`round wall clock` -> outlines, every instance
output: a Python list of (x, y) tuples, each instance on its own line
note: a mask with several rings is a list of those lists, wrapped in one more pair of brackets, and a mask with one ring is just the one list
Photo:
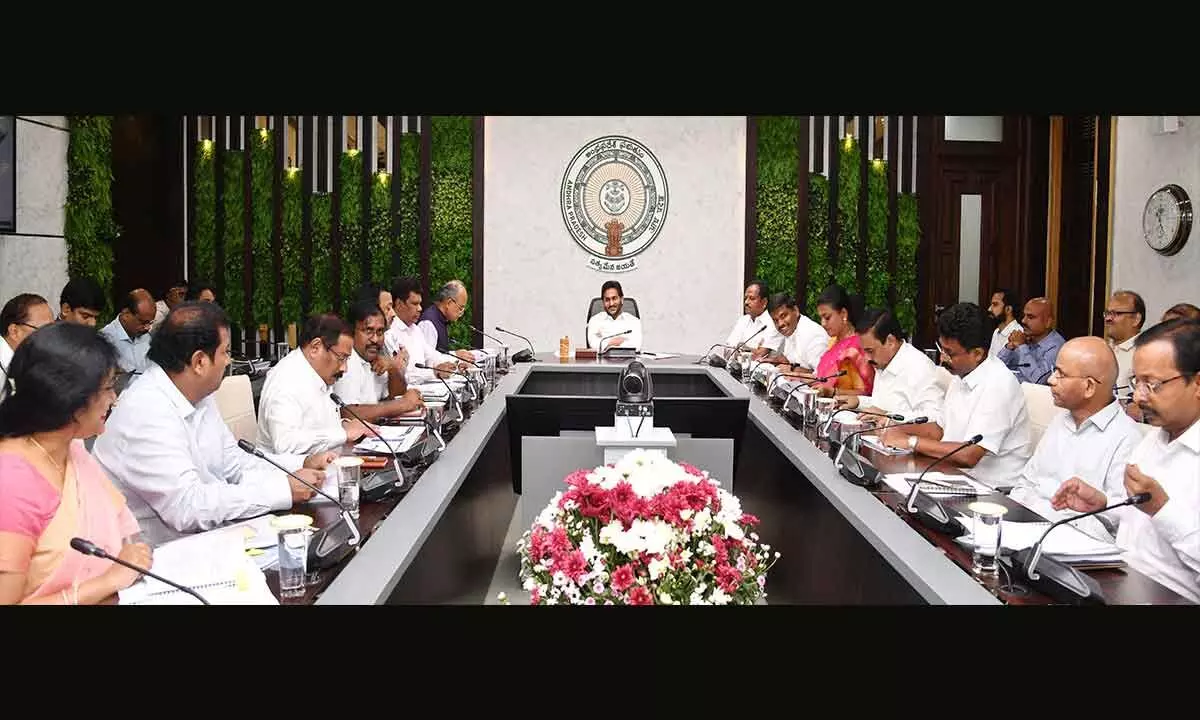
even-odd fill
[(1185, 245), (1189, 236), (1192, 224), (1192, 209), (1190, 199), (1182, 187), (1175, 184), (1168, 184), (1154, 191), (1148, 198), (1144, 208), (1142, 222), (1144, 239), (1149, 246), (1157, 252), (1165, 256), (1170, 256), (1179, 252)]

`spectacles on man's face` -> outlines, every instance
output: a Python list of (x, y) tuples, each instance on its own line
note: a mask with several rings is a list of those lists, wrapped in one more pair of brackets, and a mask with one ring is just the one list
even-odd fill
[(339, 363), (343, 363), (347, 362), (350, 355), (349, 353), (343, 354), (339, 352), (333, 348), (327, 346), (326, 350), (330, 353), (337, 359)]
[(1089, 375), (1080, 375), (1078, 376), (1065, 374), (1059, 367), (1056, 366), (1052, 369), (1050, 377), (1051, 377), (1057, 380), (1066, 379), (1082, 379), (1095, 381), (1099, 385), (1101, 380)]
[(1128, 315), (1137, 314), (1137, 312), (1133, 310), (1118, 310), (1106, 309), (1103, 313), (1103, 317), (1108, 318), (1114, 318), (1119, 315)]
[(1182, 374), (1164, 380), (1150, 381), (1137, 378), (1132, 379), (1130, 384), (1135, 395), (1140, 392), (1148, 396), (1155, 396), (1163, 386), (1175, 380), (1188, 377)]

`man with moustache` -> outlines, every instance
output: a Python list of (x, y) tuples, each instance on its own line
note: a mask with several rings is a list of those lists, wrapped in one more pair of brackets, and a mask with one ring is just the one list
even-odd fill
[(1048, 299), (1041, 297), (1029, 300), (1025, 305), (1022, 321), (1022, 329), (1013, 331), (1004, 346), (996, 356), (1017, 375), (1018, 380), (1035, 384), (1045, 384), (1053, 368), (1057, 354), (1066, 339), (1053, 327), (1054, 321), (1053, 310)]
[[(1100, 489), (1113, 501), (1126, 497), (1123, 482), (1126, 463), (1131, 452), (1142, 440), (1143, 434), (1138, 425), (1123, 412), (1112, 391), (1117, 373), (1117, 362), (1105, 341), (1097, 337), (1074, 338), (1063, 345), (1048, 381), (1055, 405), (1062, 409), (1049, 423), (1033, 455), (1025, 467), (1009, 497), (1051, 520), (1058, 520), (1072, 515), (1052, 508), (1051, 500), (1061, 485), (1070, 478), (1079, 478)], [(1100, 539), (1113, 540), (1105, 517), (1094, 516), (1079, 520), (1074, 526)]]
[[(369, 422), (406, 413), (425, 407), (420, 394), (415, 388), (407, 389), (404, 365), (381, 351), (386, 327), (384, 314), (375, 300), (361, 299), (351, 308), (349, 320), (354, 329), (354, 351), (347, 361), (345, 373), (335, 382), (333, 390), (356, 416)], [(344, 417), (354, 416), (343, 410)]]
[(1135, 339), (1142, 329), (1146, 318), (1145, 303), (1139, 294), (1126, 290), (1119, 290), (1111, 295), (1103, 315), (1106, 338), (1115, 355), (1118, 366), (1116, 385), (1127, 386), (1132, 372), (1132, 359)]
[(305, 322), (298, 341), (300, 351), (288, 353), (269, 371), (260, 396), (257, 442), (264, 451), (280, 454), (305, 454), (338, 448), (347, 443), (357, 442), (370, 430), (357, 419), (341, 419), (339, 409), (330, 397), (332, 386), (342, 377), (354, 348), (354, 331), (337, 315), (327, 313), (312, 316)]
[(150, 333), (156, 314), (154, 300), (147, 290), (141, 288), (130, 291), (126, 296), (117, 317), (99, 331), (103, 335), (114, 345), (118, 354), (118, 365), (125, 373), (140, 374), (146, 367), (146, 355), (150, 345)]
[[(1128, 564), (1195, 603), (1200, 603), (1200, 321), (1183, 319), (1157, 325), (1140, 334), (1134, 344), (1133, 379), (1134, 398), (1147, 422), (1159, 429), (1147, 434), (1131, 454), (1124, 475), (1124, 489), (1129, 495), (1148, 493), (1151, 499), (1138, 505), (1119, 508), (1109, 512), (1118, 522), (1116, 542)], [(1108, 493), (1077, 477), (1066, 481), (1052, 499), (1054, 508), (1085, 512), (1099, 509), (1113, 503)]]
[[(839, 404), (842, 408), (903, 415), (907, 421), (924, 415), (933, 424), (941, 423), (941, 407), (945, 396), (937, 381), (937, 366), (922, 352), (906, 341), (906, 336), (895, 314), (890, 310), (868, 309), (856, 325), (863, 351), (869, 363), (877, 369), (872, 394), (868, 396), (838, 396)], [(873, 421), (878, 416), (864, 415), (862, 420)]]
[(767, 286), (762, 280), (755, 280), (745, 287), (743, 300), (744, 314), (738, 319), (725, 341), (726, 347), (724, 354), (726, 361), (733, 348), (745, 343), (744, 349), (752, 351), (762, 348), (761, 356), (765, 351), (778, 350), (785, 340), (779, 333), (767, 310), (768, 302)]
[(1020, 304), (1015, 293), (1007, 288), (999, 288), (992, 295), (988, 310), (990, 317), (996, 322), (996, 328), (992, 335), (989, 355), (996, 356), (1004, 348), (1012, 332), (1021, 330), (1021, 326), (1015, 315), (1016, 309)]
[(815, 371), (830, 342), (829, 336), (819, 324), (800, 312), (797, 301), (791, 294), (778, 293), (771, 296), (768, 311), (783, 341), (778, 350), (759, 347), (751, 354), (754, 360), (777, 365), (781, 374), (792, 375)]

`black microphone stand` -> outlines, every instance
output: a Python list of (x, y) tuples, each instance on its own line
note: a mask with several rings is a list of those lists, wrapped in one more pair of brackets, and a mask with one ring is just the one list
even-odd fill
[(165, 578), (152, 572), (148, 569), (137, 566), (110, 554), (102, 548), (87, 540), (76, 537), (70, 541), (71, 547), (81, 553), (106, 559), (166, 584), (194, 597), (206, 606), (211, 604), (194, 590), (190, 588)]

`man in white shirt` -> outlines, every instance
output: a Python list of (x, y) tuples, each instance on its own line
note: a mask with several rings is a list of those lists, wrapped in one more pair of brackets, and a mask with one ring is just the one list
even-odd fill
[(331, 314), (320, 314), (309, 318), (305, 323), (298, 340), (298, 350), (287, 354), (269, 371), (260, 396), (257, 441), (263, 450), (281, 454), (305, 454), (338, 448), (344, 444), (356, 442), (370, 430), (359, 421), (341, 419), (339, 409), (330, 397), (332, 387), (343, 374), (353, 351), (353, 331), (339, 316)]
[[(1131, 566), (1193, 602), (1200, 603), (1200, 320), (1178, 320), (1151, 327), (1136, 339), (1133, 363), (1134, 399), (1149, 424), (1156, 426), (1131, 453), (1124, 477), (1124, 489), (1129, 495), (1149, 493), (1149, 501), (1109, 512), (1120, 520), (1115, 542), (1123, 552), (1123, 559)], [(1052, 500), (1055, 508), (1085, 512), (1111, 505), (1113, 500), (1103, 491), (1075, 477), (1063, 484)]]
[(415, 367), (418, 362), (429, 368), (436, 368), (443, 371), (440, 375), (444, 378), (449, 374), (444, 371), (455, 369), (465, 369), (467, 365), (455, 357), (441, 353), (428, 343), (418, 324), (422, 311), (422, 298), (419, 279), (413, 277), (400, 277), (393, 283), (392, 293), (395, 316), (384, 337), (384, 352), (394, 358), (399, 366), (403, 368), (407, 383), (414, 384), (435, 381), (434, 371)]
[[(384, 314), (373, 300), (361, 300), (352, 306), (349, 321), (354, 329), (354, 350), (347, 362), (345, 373), (335, 382), (333, 390), (355, 415), (367, 422), (403, 414), (424, 407), (420, 393), (415, 389), (408, 389), (403, 366), (381, 350), (385, 329)], [(354, 417), (344, 412), (347, 417)]]
[(159, 300), (155, 303), (156, 314), (152, 325), (151, 332), (154, 332), (161, 324), (170, 310), (185, 300), (189, 287), (186, 281), (181, 280), (171, 285), (167, 290), (163, 298)]
[[(1063, 408), (1049, 423), (1033, 455), (1022, 472), (1009, 497), (1048, 519), (1056, 521), (1074, 514), (1059, 512), (1052, 507), (1051, 500), (1061, 485), (1070, 478), (1079, 478), (1100, 489), (1113, 501), (1125, 498), (1123, 479), (1128, 456), (1142, 440), (1143, 432), (1123, 411), (1111, 392), (1117, 375), (1116, 359), (1103, 339), (1096, 337), (1082, 337), (1068, 341), (1061, 349), (1049, 379), (1050, 391), (1056, 406)], [(1112, 541), (1107, 517), (1087, 517), (1076, 522), (1075, 527), (1100, 539)]]
[[(587, 331), (588, 346), (602, 352), (614, 347), (621, 346), (637, 349), (642, 348), (642, 324), (639, 318), (623, 311), (623, 290), (619, 282), (612, 280), (603, 282), (601, 296), (604, 310), (590, 318), (587, 324)], [(626, 335), (616, 335), (627, 331)]]
[[(214, 394), (220, 386), (230, 359), (230, 325), (225, 312), (213, 303), (177, 304), (156, 333), (148, 353), (149, 363), (143, 377), (122, 394), (92, 452), (124, 494), (150, 544), (159, 544), (182, 534), (203, 531), (229, 522), (287, 509), (312, 497), (313, 491), (266, 462), (242, 451), (219, 413)], [(321, 470), (333, 457), (332, 453), (309, 456), (271, 456), (278, 462), (318, 488), (323, 481)]]
[[(1118, 388), (1118, 396), (1128, 397), (1132, 394), (1129, 383), (1132, 372), (1132, 361), (1135, 341), (1143, 326), (1146, 318), (1144, 301), (1138, 293), (1125, 290), (1119, 290), (1111, 295), (1103, 316), (1106, 338), (1115, 355), (1118, 367), (1116, 382)], [(1141, 420), (1136, 411), (1136, 405), (1131, 404), (1128, 408), (1135, 420)]]
[(31, 293), (22, 293), (10, 299), (0, 312), (0, 402), (4, 401), (9, 390), (8, 371), (15, 351), (25, 338), (41, 327), (54, 322), (54, 317), (46, 300), (39, 295)]
[(938, 319), (939, 347), (943, 360), (956, 377), (948, 389), (943, 406), (940, 426), (932, 424), (890, 428), (881, 435), (882, 442), (892, 447), (909, 449), (922, 455), (938, 458), (951, 452), (977, 434), (984, 436), (980, 442), (957, 451), (943, 462), (965, 469), (977, 480), (994, 488), (1011, 486), (1032, 454), (1033, 446), (1024, 395), (1012, 373), (1000, 360), (988, 354), (988, 329), (990, 325), (985, 311), (973, 303), (958, 303), (943, 312)]
[(140, 373), (146, 368), (146, 356), (151, 340), (150, 332), (155, 316), (155, 306), (152, 296), (144, 289), (135, 289), (127, 294), (118, 315), (100, 331), (116, 348), (119, 368), (126, 373)]
[[(945, 394), (938, 382), (937, 368), (927, 355), (906, 342), (906, 336), (895, 315), (889, 310), (868, 310), (856, 326), (864, 354), (876, 369), (872, 396), (838, 396), (839, 404), (843, 408), (902, 415), (908, 420), (923, 416), (936, 425), (941, 422), (941, 409)], [(864, 420), (872, 420), (872, 416), (865, 416)]]
[(1015, 310), (1022, 306), (1017, 297), (1011, 290), (1000, 288), (993, 292), (988, 310), (991, 317), (996, 322), (996, 328), (992, 335), (989, 352), (990, 356), (997, 356), (1001, 350), (1005, 348), (1012, 332), (1021, 330), (1021, 326), (1015, 315)]
[(771, 296), (768, 306), (768, 311), (783, 341), (778, 350), (773, 350), (763, 347), (758, 348), (751, 354), (754, 360), (777, 365), (782, 373), (792, 375), (815, 371), (823, 355), (829, 348), (831, 339), (821, 326), (800, 312), (796, 299), (788, 293), (778, 293)]
[(762, 280), (754, 280), (745, 288), (743, 300), (744, 310), (725, 341), (726, 347), (721, 356), (728, 360), (733, 348), (741, 345), (743, 349), (752, 351), (761, 348), (778, 351), (784, 343), (784, 338), (778, 331), (773, 320), (767, 311), (768, 303), (767, 285)]

